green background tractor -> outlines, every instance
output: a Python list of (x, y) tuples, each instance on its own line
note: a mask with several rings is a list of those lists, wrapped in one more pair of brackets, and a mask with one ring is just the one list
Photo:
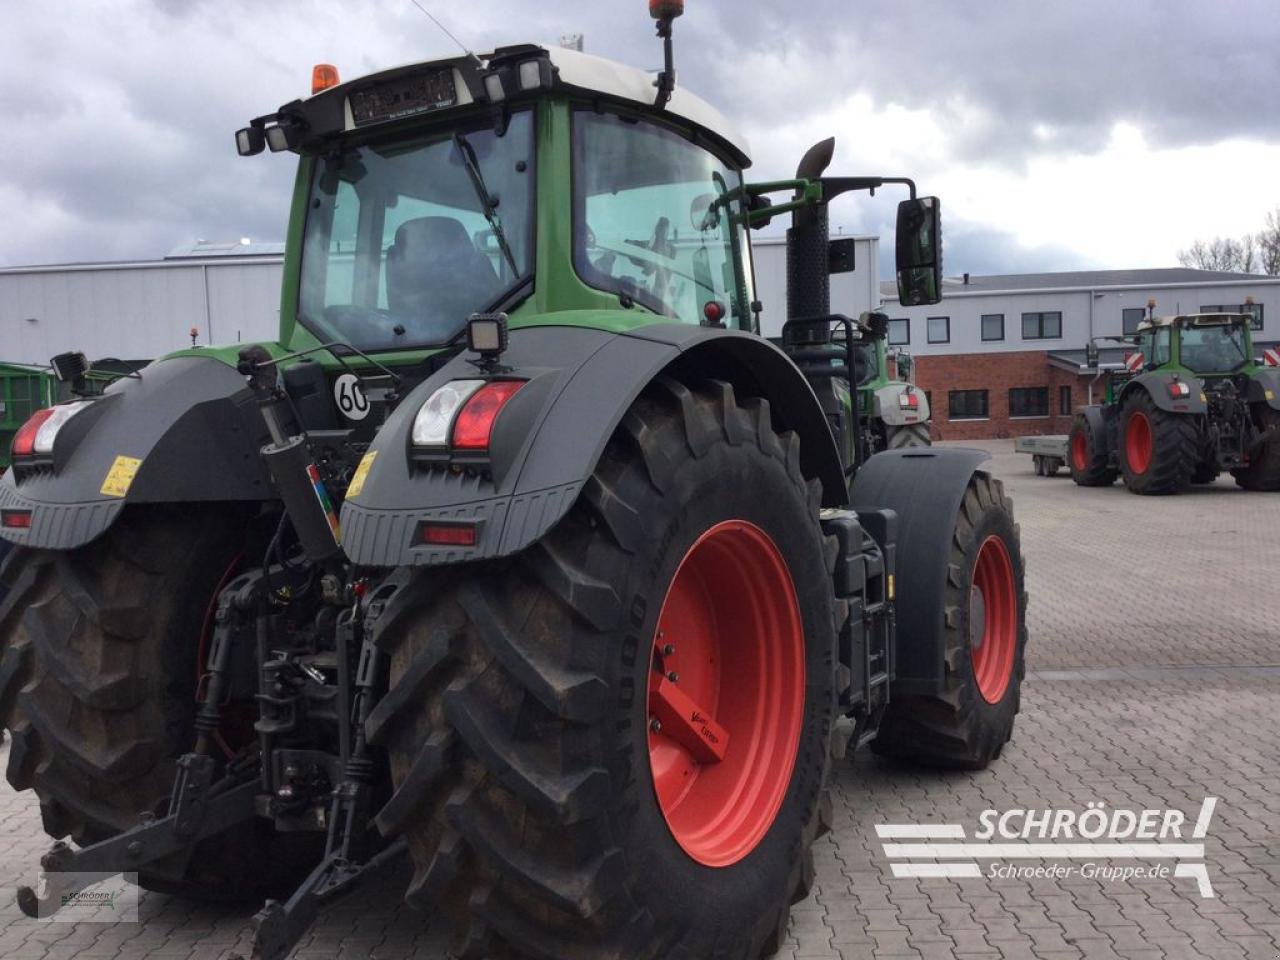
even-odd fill
[(1110, 374), (1104, 403), (1083, 408), (1075, 419), (1069, 438), (1069, 466), (1078, 485), (1108, 485), (1121, 475), (1128, 489), (1139, 494), (1177, 493), (1194, 483), (1210, 483), (1228, 470), (1242, 489), (1258, 491), (1280, 491), (1280, 369), (1258, 365), (1254, 355), (1250, 314), (1203, 314), (1168, 317), (1147, 317), (1132, 340), (1136, 351), (1127, 355), (1124, 370)]
[[(856, 744), (932, 766), (985, 767), (1011, 738), (1026, 639), (1022, 557), (1010, 502), (975, 450), (866, 453), (859, 439), (863, 400), (848, 384), (855, 321), (830, 313), (827, 203), (846, 192), (901, 184), (897, 256), (902, 303), (935, 303), (939, 294), (939, 203), (900, 178), (825, 176), (832, 143), (812, 148), (792, 181), (747, 184), (745, 143), (716, 110), (674, 85), (671, 32), (680, 3), (654, 1), (667, 61), (655, 87), (649, 74), (580, 54), (528, 45), (399, 68), (339, 85), (333, 68), (319, 69), (313, 92), (237, 132), (238, 152), (298, 155), (277, 343), (179, 351), (89, 397), (38, 412), (14, 437), (14, 467), (0, 482), (0, 533), (16, 547), (0, 572), (0, 712), (12, 738), (7, 779), (38, 794), (46, 831), (81, 846), (56, 845), (43, 860), (51, 885), (18, 892), (24, 912), (50, 913), (83, 872), (137, 871), (144, 885), (194, 896), (275, 897), (256, 915), (256, 956), (284, 957), (326, 903), (396, 856), (413, 861), (407, 899), (452, 917), (465, 956), (754, 959), (780, 947), (790, 909), (813, 885), (812, 845), (831, 823), (826, 789), (836, 718), (853, 718)], [(759, 336), (752, 313), (749, 227), (789, 213), (788, 351)]]

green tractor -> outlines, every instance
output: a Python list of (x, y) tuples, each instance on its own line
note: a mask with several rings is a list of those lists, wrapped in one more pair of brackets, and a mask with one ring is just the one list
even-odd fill
[[(1137, 347), (1108, 379), (1104, 403), (1084, 407), (1077, 415), (1068, 439), (1068, 460), (1074, 482), (1084, 486), (1107, 486), (1121, 475), (1128, 490), (1140, 494), (1170, 494), (1213, 481), (1228, 470), (1241, 488), (1253, 491), (1280, 491), (1280, 368), (1256, 363), (1251, 331), (1253, 319), (1249, 314), (1207, 314), (1155, 317), (1152, 303), (1134, 338), (1123, 341)], [(1097, 368), (1098, 347), (1089, 344), (1089, 363)]]
[[(833, 336), (808, 343), (809, 325), (786, 323), (780, 344), (807, 378), (819, 377), (833, 366), (841, 373), (836, 379), (840, 410), (846, 408), (858, 428), (845, 437), (844, 458), (854, 464), (880, 451), (930, 446), (930, 406), (926, 394), (911, 383), (912, 360), (905, 351), (889, 351), (886, 345), (889, 319), (884, 313), (869, 312), (835, 330)], [(833, 414), (837, 423), (843, 414)], [(851, 416), (856, 402), (857, 416)]]
[[(194, 897), (272, 897), (255, 917), (255, 957), (283, 958), (327, 904), (397, 857), (413, 863), (406, 899), (452, 917), (464, 957), (755, 960), (782, 944), (790, 905), (807, 897), (815, 877), (811, 848), (832, 822), (827, 785), (838, 717), (855, 721), (855, 743), (930, 766), (982, 768), (1001, 753), (1017, 714), (1026, 638), (1022, 556), (1011, 503), (977, 451), (930, 449), (857, 456), (861, 395), (848, 387), (855, 321), (829, 313), (827, 202), (844, 193), (900, 182), (912, 195), (899, 206), (898, 267), (903, 303), (938, 299), (938, 204), (901, 179), (825, 177), (831, 144), (811, 149), (795, 180), (748, 185), (746, 145), (720, 113), (674, 84), (670, 37), (679, 2), (651, 2), (667, 61), (659, 77), (576, 52), (525, 45), (405, 67), (338, 84), (332, 68), (317, 69), (313, 95), (258, 118), (235, 136), (240, 154), (282, 150), (298, 157), (277, 343), (179, 351), (89, 397), (38, 412), (14, 437), (14, 468), (0, 482), (0, 533), (16, 546), (0, 573), (0, 713), (11, 735), (8, 781), (37, 793), (51, 848), (42, 889), (18, 891), (25, 913), (47, 915), (90, 873), (136, 872), (142, 885)], [(749, 227), (790, 213), (791, 347), (805, 367), (756, 332)]]

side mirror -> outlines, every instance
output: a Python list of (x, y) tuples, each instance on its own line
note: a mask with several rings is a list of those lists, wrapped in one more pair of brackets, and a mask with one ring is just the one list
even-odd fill
[(896, 264), (899, 300), (904, 306), (937, 304), (941, 298), (941, 259), (940, 206), (937, 197), (923, 197), (901, 202), (898, 208), (896, 231)]
[(1092, 369), (1096, 369), (1099, 364), (1099, 349), (1095, 341), (1090, 340), (1086, 344), (1085, 350), (1086, 354), (1086, 365)]

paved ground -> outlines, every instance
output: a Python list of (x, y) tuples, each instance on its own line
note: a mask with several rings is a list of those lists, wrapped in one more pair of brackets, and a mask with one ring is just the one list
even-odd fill
[[(1115, 489), (1079, 490), (1066, 478), (1039, 479), (1007, 443), (993, 443), (994, 465), (1016, 500), (1031, 590), (1029, 674), (1014, 740), (991, 770), (974, 774), (924, 774), (887, 767), (865, 752), (839, 765), (835, 776), (836, 826), (818, 848), (818, 888), (794, 913), (790, 940), (778, 957), (1057, 958), (1280, 958), (1280, 552), (1280, 496), (1239, 493), (1228, 480), (1177, 498), (1141, 499)], [(876, 823), (961, 823), (971, 836), (985, 809), (1069, 807), (1082, 811), (1097, 800), (1110, 809), (1179, 808), (1193, 821), (1206, 795), (1220, 798), (1204, 844), (1215, 899), (1202, 899), (1190, 877), (1110, 882), (1099, 879), (894, 879), (873, 828)], [(189, 905), (162, 895), (144, 894), (139, 925), (38, 924), (21, 917), (11, 901), (0, 904), (0, 958), (213, 958), (247, 950), (245, 911)], [(445, 957), (440, 926), (398, 904), (405, 877), (394, 875), (328, 916), (299, 951), (298, 957)], [(45, 843), (34, 801), (0, 783), (0, 888), (27, 882)]]

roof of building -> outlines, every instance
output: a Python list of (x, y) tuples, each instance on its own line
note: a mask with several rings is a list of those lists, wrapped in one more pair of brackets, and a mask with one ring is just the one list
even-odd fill
[[(1205, 270), (1178, 267), (1124, 270), (1101, 270), (992, 275), (943, 278), (943, 295), (962, 293), (1012, 292), (1070, 288), (1087, 289), (1104, 289), (1110, 287), (1155, 287), (1168, 285), (1255, 282), (1280, 282), (1280, 278), (1259, 274)], [(881, 293), (892, 298), (897, 292), (896, 283), (892, 281), (881, 282)]]
[(248, 237), (237, 240), (227, 241), (216, 241), (200, 240), (178, 244), (165, 255), (165, 260), (186, 259), (201, 259), (213, 257), (272, 256), (282, 256), (285, 249), (284, 242), (273, 242), (251, 241)]

